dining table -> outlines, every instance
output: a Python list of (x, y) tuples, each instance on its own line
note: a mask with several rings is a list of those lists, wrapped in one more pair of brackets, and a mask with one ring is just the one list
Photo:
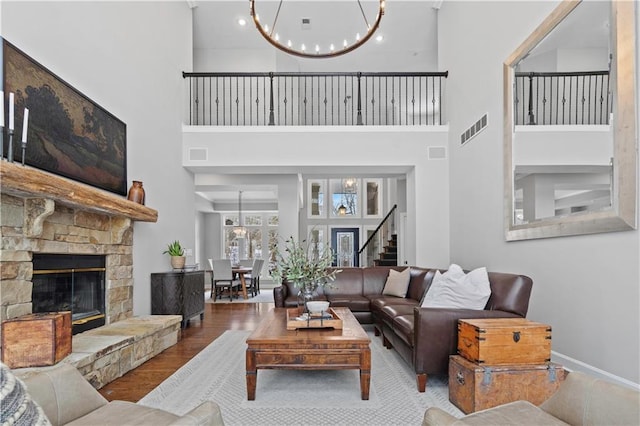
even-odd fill
[(235, 265), (237, 266), (232, 265), (232, 272), (234, 276), (234, 280), (238, 275), (241, 283), (243, 297), (245, 300), (248, 299), (247, 289), (246, 285), (245, 274), (251, 273), (252, 269), (253, 268), (240, 265)]

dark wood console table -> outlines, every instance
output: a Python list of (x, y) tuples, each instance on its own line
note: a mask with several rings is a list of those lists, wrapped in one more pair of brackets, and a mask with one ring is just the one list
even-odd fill
[(182, 315), (182, 328), (185, 328), (190, 319), (199, 314), (202, 321), (204, 314), (204, 286), (205, 280), (204, 271), (171, 271), (173, 272), (151, 273), (151, 313), (155, 315)]

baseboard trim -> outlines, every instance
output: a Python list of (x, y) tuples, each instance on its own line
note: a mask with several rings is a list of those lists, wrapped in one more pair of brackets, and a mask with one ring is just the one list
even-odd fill
[(601, 379), (602, 379), (627, 387), (640, 391), (640, 384), (631, 381), (605, 371), (575, 359), (554, 351), (552, 351), (551, 356), (552, 354), (551, 361), (560, 364), (568, 371), (580, 371)]

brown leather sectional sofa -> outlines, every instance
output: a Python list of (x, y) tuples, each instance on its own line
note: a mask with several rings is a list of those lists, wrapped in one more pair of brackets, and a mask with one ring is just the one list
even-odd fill
[[(457, 352), (457, 319), (504, 317), (526, 317), (533, 280), (526, 276), (516, 274), (488, 272), (492, 293), (484, 310), (429, 308), (420, 307), (422, 299), (432, 282), (436, 269), (411, 267), (411, 276), (406, 298), (382, 294), (390, 268), (401, 272), (405, 267), (381, 267), (343, 268), (331, 286), (319, 290), (316, 299), (329, 301), (332, 307), (348, 307), (362, 324), (374, 324), (376, 335), (382, 334), (383, 344), (388, 348), (395, 348), (402, 358), (413, 367), (416, 373), (418, 390), (424, 393), (428, 374), (447, 373), (449, 356)], [(298, 302), (298, 290), (292, 283), (286, 282), (274, 289), (275, 307), (296, 307)]]

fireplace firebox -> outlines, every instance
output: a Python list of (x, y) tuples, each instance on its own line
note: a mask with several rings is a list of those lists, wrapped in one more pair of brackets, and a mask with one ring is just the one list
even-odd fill
[(33, 274), (32, 309), (33, 313), (65, 311), (72, 311), (72, 329), (74, 334), (105, 325), (105, 256), (91, 255), (70, 255), (33, 253)]

